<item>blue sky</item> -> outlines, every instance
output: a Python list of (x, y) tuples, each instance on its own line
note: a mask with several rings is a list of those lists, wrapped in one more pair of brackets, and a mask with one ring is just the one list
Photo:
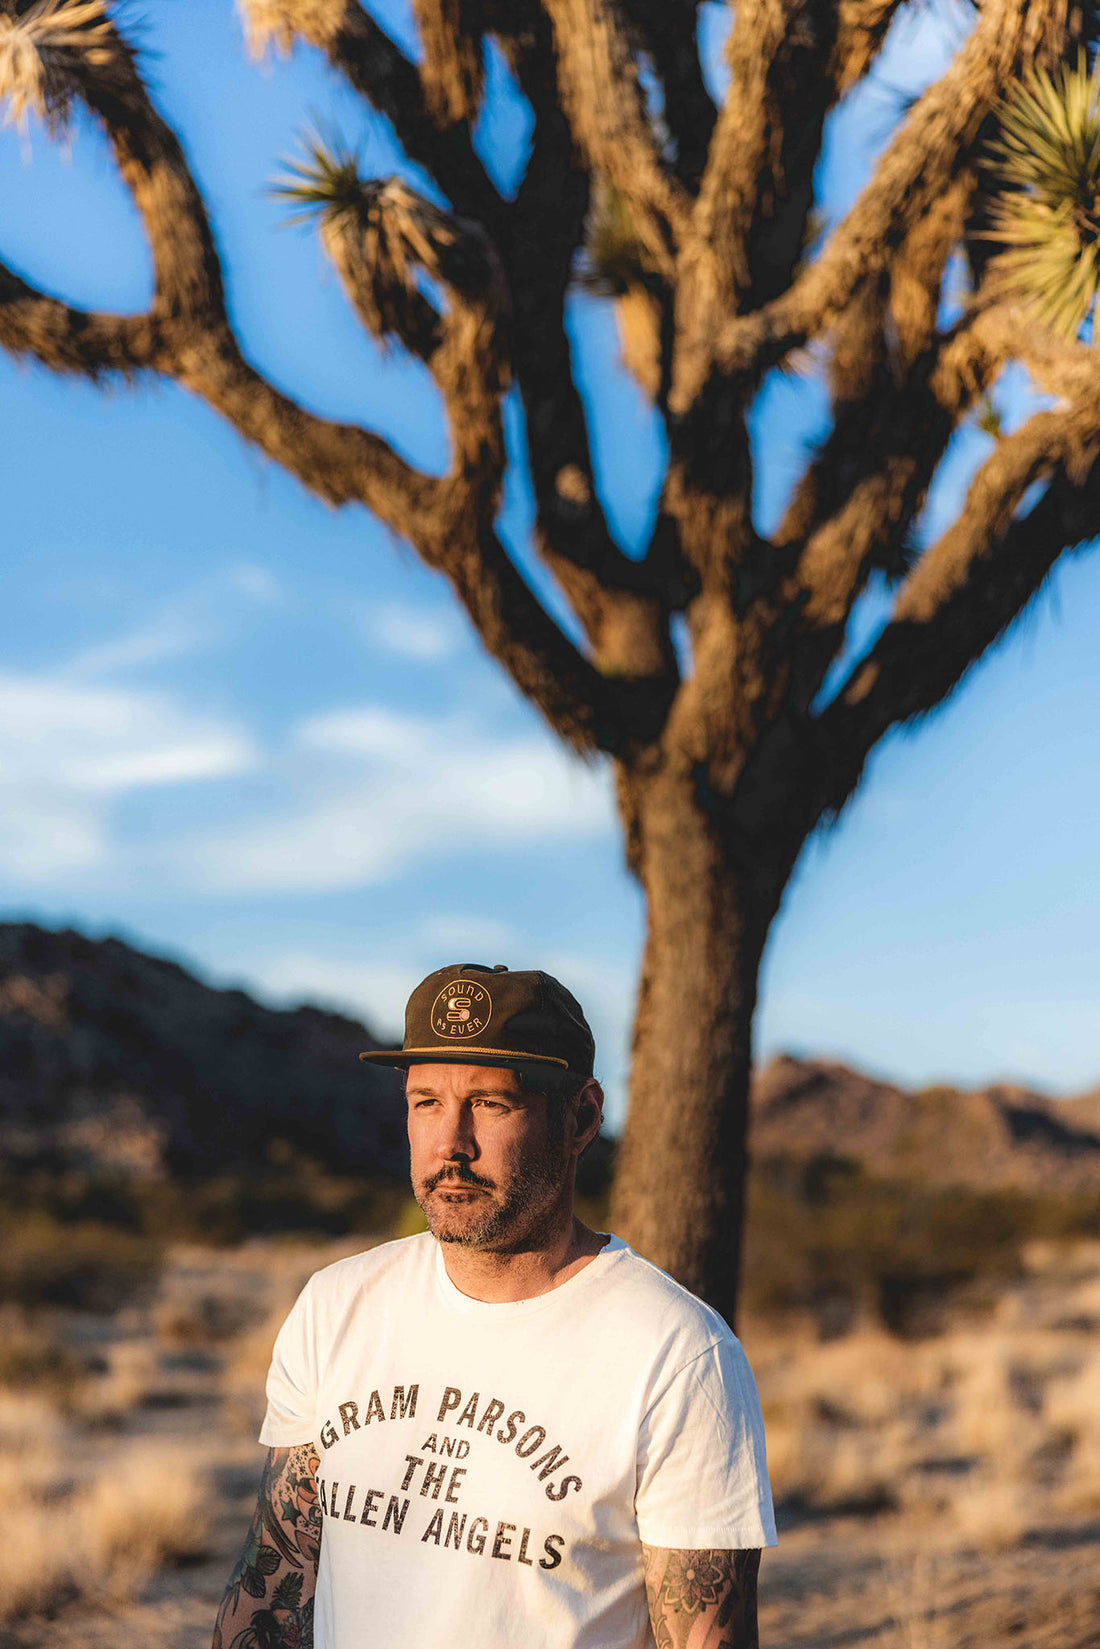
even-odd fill
[[(100, 390), (0, 358), (6, 532), (0, 638), (0, 911), (118, 933), (279, 1001), (314, 998), (353, 1008), (380, 1030), (397, 1027), (406, 991), (429, 968), (463, 958), (557, 970), (590, 1007), (618, 1108), (643, 913), (623, 867), (606, 771), (568, 758), (477, 647), (445, 587), (362, 511), (331, 512), (245, 445), (206, 408), (169, 384)], [(1100, 559), (1082, 553), (1066, 561), (1022, 623), (931, 723), (887, 741), (840, 826), (808, 844), (767, 951), (759, 1046), (834, 1055), (906, 1081), (1016, 1079), (1067, 1092), (1100, 1082), (1100, 873), (1097, 868)], [(141, 29), (157, 99), (182, 136), (213, 213), (239, 336), (263, 371), (315, 409), (377, 427), (420, 464), (446, 463), (446, 433), (426, 374), (364, 338), (309, 232), (286, 229), (264, 188), (311, 111), (339, 124), (378, 175), (404, 167), (387, 133), (308, 51), (261, 66), (249, 61), (231, 0), (157, 0)], [(151, 273), (137, 222), (97, 132), (78, 120), (66, 145), (37, 130), (0, 132), (0, 256), (31, 279), (79, 304), (134, 309), (147, 302)], [(601, 300), (576, 300), (571, 329), (608, 510), (625, 546), (642, 541), (659, 477), (661, 434), (618, 360), (613, 315)], [(813, 381), (777, 378), (757, 408), (761, 521), (773, 518), (822, 414)], [(830, 216), (844, 209), (889, 127), (889, 97), (870, 87), (834, 117), (820, 183)], [(951, 14), (923, 14), (894, 33), (881, 78), (902, 88), (933, 72), (962, 26)], [(496, 70), (481, 150), (505, 185), (523, 160), (524, 113)], [(930, 509), (929, 531), (946, 519), (986, 440), (972, 431), (959, 441)], [(530, 495), (519, 464), (511, 474), (501, 530), (527, 566)], [(882, 621), (882, 593), (871, 590), (852, 629), (856, 646)], [(1027, 387), (1008, 380), (998, 393), (1009, 420), (1022, 415)], [(703, 8), (712, 71), (724, 10)]]

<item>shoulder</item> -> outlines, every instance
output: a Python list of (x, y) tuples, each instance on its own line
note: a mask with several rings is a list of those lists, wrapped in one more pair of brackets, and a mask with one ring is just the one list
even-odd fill
[[(699, 1474), (706, 1470), (705, 1454), (712, 1446), (740, 1450), (749, 1443), (755, 1455), (762, 1449), (762, 1425), (758, 1391), (745, 1353), (734, 1331), (716, 1311), (654, 1265), (624, 1246), (615, 1269), (616, 1288), (623, 1310), (615, 1313), (624, 1355), (634, 1355), (645, 1376), (640, 1408), (643, 1445), (660, 1457), (665, 1445), (700, 1449)], [(700, 1541), (680, 1541), (686, 1545), (707, 1543)]]
[(379, 1244), (358, 1254), (346, 1257), (319, 1269), (308, 1280), (303, 1293), (315, 1307), (336, 1307), (365, 1293), (397, 1287), (412, 1287), (418, 1279), (429, 1277), (434, 1263), (435, 1243), (429, 1233), (423, 1233)]
[(717, 1346), (738, 1345), (736, 1338), (726, 1322), (716, 1311), (663, 1271), (616, 1238), (619, 1253), (614, 1272), (615, 1294), (626, 1315), (643, 1328), (654, 1349), (664, 1352), (663, 1361), (685, 1363)]

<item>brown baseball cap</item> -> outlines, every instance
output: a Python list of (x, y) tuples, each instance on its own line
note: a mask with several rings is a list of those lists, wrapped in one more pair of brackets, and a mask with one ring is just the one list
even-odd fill
[(414, 1064), (442, 1062), (492, 1066), (549, 1065), (585, 1078), (592, 1077), (595, 1051), (593, 1035), (577, 1000), (559, 981), (543, 971), (511, 971), (503, 965), (464, 963), (436, 970), (417, 986), (407, 1002), (403, 1048), (363, 1052), (359, 1057), (364, 1061), (406, 1068)]

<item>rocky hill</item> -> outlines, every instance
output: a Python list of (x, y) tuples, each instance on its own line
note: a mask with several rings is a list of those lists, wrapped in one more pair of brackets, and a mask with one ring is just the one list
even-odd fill
[(1100, 1086), (1066, 1102), (1061, 1113), (1074, 1127), (1086, 1132), (1100, 1134)]
[(778, 1056), (757, 1074), (753, 1089), (753, 1158), (829, 1155), (851, 1159), (876, 1176), (918, 1179), (927, 1184), (1009, 1187), (1055, 1194), (1077, 1191), (1100, 1191), (1100, 1092), (1058, 1101), (1020, 1086), (998, 1084), (970, 1091), (942, 1085), (912, 1092), (835, 1063)]
[[(151, 956), (118, 939), (92, 940), (73, 931), (52, 932), (29, 923), (0, 923), (0, 1164), (200, 1176), (246, 1168), (285, 1141), (332, 1168), (387, 1176), (405, 1173), (403, 1106), (395, 1073), (359, 1064), (357, 1052), (377, 1044), (363, 1025), (312, 1007), (281, 1011), (263, 1007), (241, 990), (214, 989), (174, 962)], [(912, 1092), (835, 1063), (779, 1056), (758, 1072), (753, 1085), (753, 1158), (836, 1156), (859, 1162), (870, 1174), (941, 1184), (1005, 1186), (1056, 1193), (1100, 1189), (1100, 1090), (1064, 1102), (1008, 1084), (967, 1091), (943, 1086)], [(585, 1159), (586, 1184), (606, 1179), (610, 1145)]]
[(395, 1176), (405, 1170), (403, 1107), (396, 1074), (359, 1063), (358, 1051), (379, 1044), (353, 1020), (308, 1006), (284, 1012), (263, 1007), (242, 991), (211, 988), (174, 962), (153, 957), (117, 939), (92, 940), (70, 930), (53, 933), (30, 923), (0, 923), (0, 1159), (17, 1164), (195, 1175), (242, 1168), (266, 1155), (275, 1141), (285, 1141), (331, 1166)]

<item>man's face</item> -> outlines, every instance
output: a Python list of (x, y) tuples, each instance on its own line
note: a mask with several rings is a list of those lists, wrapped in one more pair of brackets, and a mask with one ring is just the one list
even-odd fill
[(407, 1081), (408, 1124), (413, 1192), (436, 1238), (488, 1251), (510, 1251), (540, 1247), (567, 1198), (569, 1157), (561, 1127), (554, 1127), (545, 1096), (524, 1091), (513, 1071), (501, 1068), (440, 1063), (411, 1066)]

